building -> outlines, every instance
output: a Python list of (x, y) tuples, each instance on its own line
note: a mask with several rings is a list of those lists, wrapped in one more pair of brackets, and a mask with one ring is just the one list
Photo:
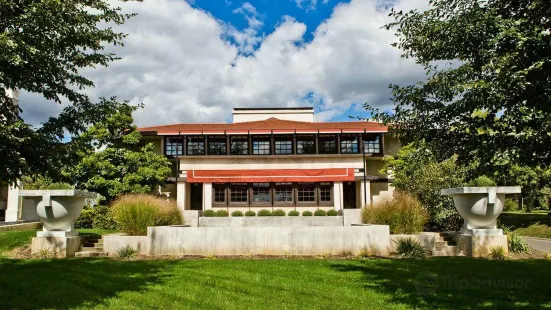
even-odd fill
[(300, 211), (322, 209), (360, 208), (388, 197), (392, 192), (388, 176), (380, 172), (383, 167), (383, 155), (395, 154), (399, 147), (399, 142), (387, 135), (387, 127), (375, 122), (361, 121), (337, 122), (314, 122), (314, 108), (235, 108), (233, 112), (233, 123), (178, 124), (139, 128), (145, 143), (153, 143), (156, 151), (165, 155), (172, 163), (173, 171), (163, 191), (177, 199), (179, 208), (186, 210), (218, 210), (239, 211), (269, 209), (296, 210)]

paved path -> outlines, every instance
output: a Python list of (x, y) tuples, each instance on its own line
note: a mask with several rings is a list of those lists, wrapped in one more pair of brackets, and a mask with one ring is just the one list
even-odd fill
[(541, 252), (547, 253), (551, 253), (551, 239), (538, 238), (532, 237), (526, 237), (526, 242), (534, 249)]

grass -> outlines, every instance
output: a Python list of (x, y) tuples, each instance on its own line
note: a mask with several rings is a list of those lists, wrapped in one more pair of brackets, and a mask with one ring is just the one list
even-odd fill
[(525, 236), (544, 238), (551, 238), (551, 219), (548, 215), (549, 210), (535, 210), (531, 212), (519, 211), (506, 212), (502, 213), (499, 219), (500, 225), (510, 227), (520, 235)]
[(172, 261), (168, 260), (120, 261), (106, 259), (24, 260), (0, 260), (0, 287), (10, 288), (0, 291), (1, 308), (111, 309), (230, 309), (237, 308), (260, 309), (459, 309), (484, 308), (519, 309), (551, 307), (550, 282), (551, 260), (513, 261), (496, 261), (462, 258), (439, 258), (426, 260), (397, 260), (383, 259), (349, 260), (308, 259), (268, 260), (211, 260), (203, 259)]

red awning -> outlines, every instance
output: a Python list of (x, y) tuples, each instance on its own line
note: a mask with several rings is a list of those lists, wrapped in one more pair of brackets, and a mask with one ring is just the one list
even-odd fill
[(256, 170), (187, 170), (187, 182), (194, 183), (221, 183), (234, 182), (239, 183), (262, 182), (317, 182), (340, 181), (354, 181), (354, 168), (328, 168), (324, 169), (278, 169)]

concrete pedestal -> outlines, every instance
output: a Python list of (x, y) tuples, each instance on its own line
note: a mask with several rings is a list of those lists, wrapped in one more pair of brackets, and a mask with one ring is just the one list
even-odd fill
[(78, 236), (74, 236), (70, 237), (33, 237), (32, 240), (31, 250), (31, 254), (38, 254), (42, 251), (47, 251), (56, 254), (55, 257), (74, 257), (76, 252), (79, 251), (82, 244), (82, 238)]
[(476, 229), (470, 234), (466, 233), (457, 234), (456, 241), (459, 246), (459, 249), (463, 252), (465, 256), (476, 257), (488, 257), (493, 247), (503, 247), (505, 254), (508, 254), (508, 243), (507, 236), (503, 234), (501, 229)]

